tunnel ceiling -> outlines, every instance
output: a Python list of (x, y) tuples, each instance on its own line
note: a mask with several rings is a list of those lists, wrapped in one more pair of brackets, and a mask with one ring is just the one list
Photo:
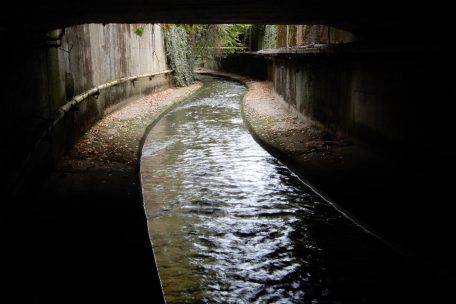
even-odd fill
[(417, 27), (421, 23), (435, 15), (433, 10), (440, 10), (442, 14), (445, 10), (436, 5), (419, 5), (411, 1), (381, 1), (377, 0), (360, 2), (351, 0), (346, 1), (320, 0), (181, 0), (98, 0), (94, 1), (84, 0), (66, 2), (52, 0), (43, 2), (37, 1), (32, 8), (18, 1), (11, 3), (13, 9), (2, 9), (0, 22), (4, 28), (23, 27), (33, 30), (47, 30), (84, 23), (187, 23), (191, 24), (206, 23), (257, 23), (280, 24), (325, 24), (348, 30), (360, 35), (385, 36), (395, 36), (405, 38), (410, 36), (410, 30)]

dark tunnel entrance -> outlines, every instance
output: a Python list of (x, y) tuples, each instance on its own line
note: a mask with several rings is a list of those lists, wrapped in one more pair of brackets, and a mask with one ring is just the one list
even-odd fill
[[(25, 10), (19, 19), (16, 13), (4, 14), (0, 29), (5, 38), (0, 53), (0, 62), (5, 71), (1, 77), (1, 100), (4, 105), (2, 130), (6, 130), (2, 171), (7, 182), (2, 184), (2, 238), (6, 243), (1, 257), (7, 283), (30, 290), (68, 284), (77, 287), (105, 285), (112, 289), (133, 285), (139, 297), (156, 302), (161, 293), (145, 223), (138, 170), (135, 165), (119, 166), (108, 172), (90, 160), (79, 167), (61, 167), (54, 172), (57, 161), (96, 121), (120, 107), (114, 101), (152, 93), (168, 87), (172, 81), (157, 46), (158, 32), (152, 24), (146, 24), (144, 37), (135, 33), (141, 26), (133, 24), (111, 26), (110, 22), (158, 22), (197, 23), (201, 19), (218, 22), (280, 23), (283, 30), (290, 23), (328, 24), (354, 33), (353, 43), (336, 45), (336, 33), (322, 30), (321, 38), (332, 42), (332, 46), (324, 46), (315, 52), (287, 45), (292, 38), (297, 43), (298, 27), (281, 43), (282, 51), (232, 55), (220, 61), (218, 69), (268, 80), (290, 106), (311, 116), (338, 134), (347, 132), (360, 144), (394, 162), (392, 167), (377, 164), (374, 175), (365, 165), (369, 160), (364, 159), (346, 175), (331, 174), (327, 169), (304, 168), (316, 173), (312, 179), (323, 189), (369, 225), (399, 246), (420, 266), (409, 271), (432, 269), (427, 278), (429, 294), (442, 295), (450, 283), (449, 275), (454, 267), (450, 243), (452, 215), (446, 202), (451, 195), (451, 181), (441, 176), (439, 169), (452, 167), (452, 149), (441, 147), (451, 139), (450, 112), (445, 109), (449, 99), (454, 59), (448, 41), (449, 34), (445, 9), (434, 6), (428, 10), (415, 6), (415, 14), (405, 14), (410, 8), (404, 4), (393, 10), (385, 3), (377, 11), (349, 3), (344, 6), (324, 2), (320, 5), (278, 5), (275, 1), (239, 3), (221, 1), (213, 5), (179, 2), (143, 4), (135, 8), (134, 3), (110, 5), (83, 3), (63, 12), (54, 4), (44, 4), (35, 11)], [(77, 82), (73, 88), (75, 96), (91, 91), (85, 98), (89, 102), (71, 104), (61, 124), (50, 133), (46, 129), (67, 100), (65, 79), (72, 78)], [(442, 31), (432, 31), (429, 26), (417, 32), (415, 23), (434, 12), (443, 18), (427, 20)], [(153, 55), (148, 63), (120, 64), (146, 50)], [(60, 30), (48, 31), (75, 24), (75, 32), (65, 31), (65, 39), (58, 39)], [(360, 195), (352, 196), (345, 190), (352, 177)], [(37, 133), (43, 134), (40, 147), (32, 146)], [(101, 36), (104, 40), (101, 48), (93, 47), (92, 43)], [(41, 296), (38, 303), (53, 302), (56, 298)], [(118, 52), (112, 63), (103, 52)], [(84, 112), (96, 113), (92, 118), (81, 118)], [(135, 208), (125, 209), (125, 202), (135, 202)], [(115, 79), (123, 79), (106, 87), (100, 87)], [(105, 236), (115, 234), (120, 244)], [(25, 160), (34, 166), (21, 168)], [(52, 191), (41, 191), (42, 183)], [(46, 183), (44, 175), (53, 171)], [(91, 76), (99, 72), (107, 77)], [(135, 48), (126, 46), (134, 40)], [(107, 23), (77, 25), (88, 22)], [(258, 43), (252, 50), (263, 48)], [(89, 174), (92, 179), (79, 178)], [(18, 25), (15, 20), (27, 20)], [(435, 46), (423, 49), (423, 44)], [(71, 68), (71, 78), (65, 73)], [(110, 301), (122, 301), (120, 296)]]

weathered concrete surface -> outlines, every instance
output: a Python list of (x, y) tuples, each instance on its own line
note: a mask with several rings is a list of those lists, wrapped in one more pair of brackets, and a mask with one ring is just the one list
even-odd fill
[[(142, 205), (142, 200), (134, 161), (127, 165), (120, 163), (108, 164), (85, 160), (71, 167), (59, 167), (47, 178), (59, 159), (97, 120), (124, 105), (133, 98), (168, 88), (171, 81), (164, 76), (138, 79), (134, 82), (127, 82), (99, 92), (98, 98), (91, 96), (71, 112), (37, 145), (37, 138), (53, 119), (56, 110), (72, 97), (100, 84), (127, 76), (157, 72), (166, 69), (160, 26), (145, 25), (142, 38), (132, 32), (141, 25), (85, 25), (67, 29), (61, 38), (59, 30), (42, 37), (39, 33), (18, 35), (4, 29), (0, 30), (11, 43), (9, 48), (0, 48), (0, 61), (3, 68), (0, 96), (3, 103), (1, 128), (4, 132), (1, 155), (2, 165), (0, 228), (3, 245), (0, 259), (3, 279), (15, 288), (23, 288), (28, 293), (33, 290), (59, 289), (72, 291), (73, 299), (66, 298), (64, 302), (88, 302), (82, 294), (90, 289), (123, 291), (127, 285), (138, 291), (138, 297), (151, 300), (160, 293)], [(121, 297), (107, 295), (101, 302), (137, 302), (129, 295), (128, 300), (120, 301)], [(59, 303), (55, 296), (43, 296), (39, 303)], [(137, 133), (128, 144), (136, 152), (139, 141)], [(131, 128), (145, 128), (144, 119), (141, 124), (131, 123)], [(155, 291), (145, 294), (149, 288)]]
[[(438, 114), (439, 110), (426, 104), (448, 99), (447, 92), (439, 87), (450, 86), (451, 71), (450, 67), (451, 57), (450, 53), (444, 52), (436, 58), (435, 54), (399, 45), (373, 45), (353, 43), (334, 45), (316, 45), (302, 48), (267, 50), (256, 53), (243, 53), (220, 60), (219, 65), (211, 64), (209, 68), (245, 75), (263, 80), (271, 80), (277, 93), (288, 103), (301, 113), (320, 122), (333, 131), (349, 135), (378, 146), (386, 146), (390, 149), (399, 146), (418, 145), (423, 134), (430, 134), (429, 130), (437, 129), (434, 125), (423, 124), (419, 117), (431, 113)], [(446, 118), (439, 122), (441, 127), (445, 126)]]
[[(51, 105), (55, 106), (51, 111), (63, 105), (72, 95), (68, 88), (77, 95), (92, 88), (119, 78), (163, 71), (167, 69), (162, 33), (160, 25), (150, 25), (108, 24), (104, 26), (99, 24), (86, 24), (65, 29), (65, 33), (60, 41), (61, 45), (59, 48), (51, 48), (48, 55), (52, 58), (50, 71)], [(168, 87), (170, 83), (166, 75), (159, 75), (151, 79), (143, 78), (131, 83), (126, 83), (101, 91), (97, 98), (93, 97), (80, 104), (79, 108), (71, 117), (72, 123), (66, 121), (64, 128), (67, 139), (60, 138), (55, 140), (54, 154), (61, 148), (61, 155), (89, 128), (98, 120), (106, 114), (113, 110), (120, 101), (126, 103), (129, 99)], [(133, 32), (140, 27), (145, 28), (141, 37)], [(73, 80), (73, 85), (68, 85), (68, 76)], [(61, 147), (62, 141), (67, 141), (69, 145)]]
[[(165, 75), (159, 75), (152, 78), (142, 78), (132, 82), (127, 82), (100, 91), (98, 96), (91, 96), (81, 103), (64, 117), (62, 121), (50, 131), (43, 142), (37, 140), (47, 129), (49, 122), (53, 120), (57, 109), (73, 97), (97, 86), (120, 78), (162, 71), (167, 69), (161, 27), (157, 25), (128, 25), (114, 24), (104, 25), (89, 24), (54, 31), (41, 36), (30, 35), (20, 39), (6, 30), (2, 33), (11, 38), (12, 45), (8, 48), (1, 48), (0, 61), (4, 70), (1, 82), (5, 89), (0, 90), (1, 100), (5, 102), (1, 124), (2, 129), (7, 131), (2, 141), (7, 149), (2, 149), (1, 156), (8, 161), (2, 164), (2, 172), (7, 182), (0, 186), (0, 195), (3, 201), (13, 201), (22, 184), (29, 184), (42, 177), (32, 175), (37, 172), (47, 172), (84, 132), (103, 116), (134, 97), (144, 95), (170, 86), (170, 79)], [(133, 32), (141, 26), (144, 30), (141, 38)]]
[[(173, 88), (132, 101), (121, 109), (107, 116), (90, 129), (58, 166), (45, 183), (44, 188), (20, 206), (15, 206), (13, 216), (8, 220), (9, 237), (4, 244), (8, 265), (2, 265), (2, 274), (9, 278), (9, 283), (26, 288), (31, 284), (40, 291), (48, 288), (71, 291), (65, 298), (64, 303), (79, 303), (93, 300), (84, 298), (85, 293), (105, 294), (97, 303), (163, 303), (159, 281), (147, 229), (138, 170), (142, 144), (150, 125), (202, 85), (196, 84), (185, 88)], [(56, 295), (39, 296), (37, 303), (56, 303), (60, 300)]]
[(355, 38), (352, 33), (329, 26), (317, 25), (278, 25), (277, 42), (277, 47), (281, 48), (301, 46), (312, 44), (319, 44), (324, 43), (328, 44), (335, 43), (344, 43), (353, 42)]

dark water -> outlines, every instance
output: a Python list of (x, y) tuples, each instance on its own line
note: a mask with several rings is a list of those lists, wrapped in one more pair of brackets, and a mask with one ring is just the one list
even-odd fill
[(141, 168), (146, 211), (151, 236), (167, 303), (390, 303), (410, 298), (414, 284), (404, 283), (410, 273), (396, 254), (352, 222), (300, 182), (298, 178), (257, 144), (243, 125), (240, 112), (240, 100), (246, 90), (243, 85), (223, 80), (205, 79), (205, 87), (187, 102), (163, 118), (151, 131), (144, 146)]

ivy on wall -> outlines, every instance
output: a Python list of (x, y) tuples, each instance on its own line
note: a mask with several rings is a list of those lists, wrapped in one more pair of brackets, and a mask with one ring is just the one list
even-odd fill
[(277, 48), (277, 26), (275, 25), (267, 25), (265, 26), (264, 37), (264, 41), (263, 48), (266, 49), (270, 49)]
[(194, 64), (194, 58), (190, 42), (190, 36), (183, 26), (165, 25), (164, 26), (165, 48), (170, 68), (174, 70), (174, 80), (177, 86), (186, 86), (194, 82), (193, 70)]
[(194, 81), (193, 70), (196, 60), (200, 65), (206, 60), (213, 60), (219, 58), (228, 56), (245, 50), (247, 33), (250, 26), (243, 24), (208, 24), (196, 25), (182, 24), (178, 25), (164, 24), (163, 27), (165, 35), (165, 44), (166, 52), (170, 68), (174, 70), (174, 76), (176, 85), (181, 86), (185, 86), (190, 84)]

